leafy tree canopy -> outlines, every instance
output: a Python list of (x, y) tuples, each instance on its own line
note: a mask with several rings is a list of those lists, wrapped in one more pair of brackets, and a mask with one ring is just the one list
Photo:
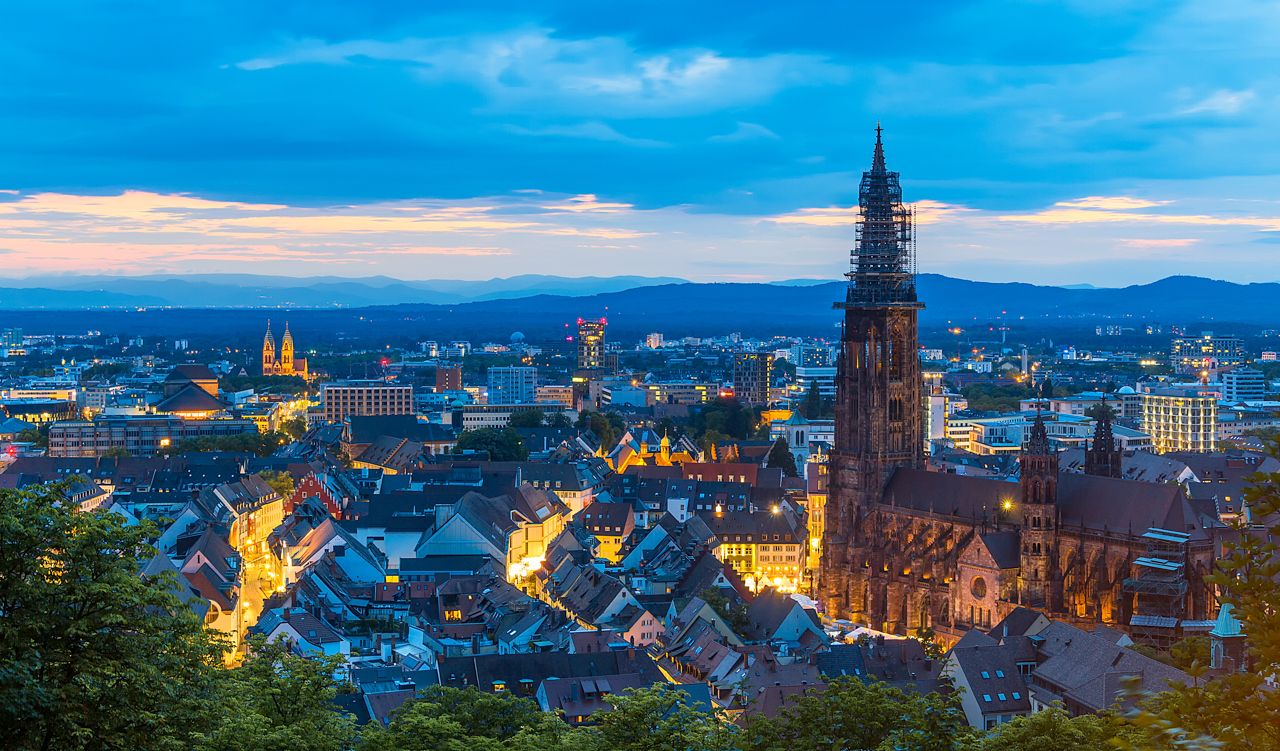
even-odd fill
[(140, 577), (141, 566), (157, 552), (146, 543), (159, 532), (150, 522), (129, 526), (121, 515), (110, 512), (83, 512), (64, 503), (58, 487), (42, 487), (31, 490), (0, 490), (0, 747), (11, 749), (178, 749), (190, 747), (195, 732), (208, 725), (217, 709), (216, 685), (224, 642), (176, 597), (177, 586), (172, 574)]
[(783, 470), (785, 477), (797, 477), (798, 473), (795, 458), (785, 437), (780, 437), (773, 445), (767, 458), (767, 467), (772, 468), (779, 468)]
[(459, 453), (468, 450), (489, 452), (490, 461), (521, 461), (527, 459), (528, 455), (521, 443), (519, 434), (511, 427), (500, 430), (492, 428), (465, 430), (459, 436), (454, 449)]
[(531, 428), (542, 427), (544, 423), (544, 413), (540, 410), (526, 410), (512, 414), (508, 427), (517, 428)]

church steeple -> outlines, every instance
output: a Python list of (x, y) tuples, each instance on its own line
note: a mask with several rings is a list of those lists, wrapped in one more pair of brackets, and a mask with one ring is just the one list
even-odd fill
[(270, 326), (270, 320), (268, 320), (267, 329), (264, 339), (262, 361), (263, 371), (263, 375), (275, 375), (276, 364), (275, 347), (274, 340), (271, 333)]
[(883, 174), (887, 171), (885, 161), (882, 142), (882, 127), (878, 121), (876, 129), (876, 143), (874, 148), (873, 161), (871, 172)]
[(1021, 531), (1021, 569), (1019, 579), (1020, 602), (1030, 607), (1045, 608), (1050, 606), (1051, 593), (1049, 586), (1054, 569), (1054, 552), (1056, 540), (1055, 520), (1057, 515), (1056, 496), (1059, 469), (1057, 451), (1050, 440), (1042, 411), (1038, 410), (1020, 460), (1021, 480), (1021, 509), (1023, 520)]
[(289, 330), (288, 322), (286, 320), (286, 326), (281, 345), (279, 363), (277, 370), (277, 375), (294, 375), (294, 344), (293, 339)]
[(1118, 478), (1122, 477), (1122, 453), (1113, 435), (1110, 411), (1104, 394), (1098, 419), (1095, 428), (1092, 444), (1085, 452), (1085, 474), (1089, 475)]

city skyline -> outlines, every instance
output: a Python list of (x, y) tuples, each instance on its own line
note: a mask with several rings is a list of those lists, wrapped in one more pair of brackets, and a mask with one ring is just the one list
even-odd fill
[(840, 278), (851, 247), (858, 178), (869, 156), (872, 128), (883, 121), (890, 169), (903, 171), (905, 199), (920, 211), (921, 270), (976, 280), (1123, 286), (1183, 273), (1246, 282), (1280, 279), (1272, 248), (1280, 238), (1279, 154), (1271, 140), (1280, 92), (1266, 73), (1280, 14), (1267, 5), (1188, 3), (1006, 7), (985, 3), (939, 6), (908, 20), (869, 5), (822, 10), (829, 20), (816, 30), (808, 12), (747, 4), (731, 14), (674, 6), (643, 15), (561, 5), (496, 6), (487, 12), (374, 10), (323, 6), (306, 15), (197, 4), (143, 15), (86, 8), (54, 35), (45, 8), (25, 7), (3, 33), (13, 78), (0, 128), (10, 152), (0, 180), (0, 245), (9, 278), (55, 273), (239, 273), (481, 279), (527, 274), (676, 276), (699, 282)]

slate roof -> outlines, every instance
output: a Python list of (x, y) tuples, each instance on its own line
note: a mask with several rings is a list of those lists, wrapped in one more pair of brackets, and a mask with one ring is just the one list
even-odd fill
[(1008, 636), (1020, 636), (1033, 635), (1028, 633), (1036, 621), (1042, 617), (1041, 612), (1020, 606), (1012, 611), (991, 630), (986, 633), (997, 641), (1004, 636), (1006, 626)]
[(194, 363), (183, 363), (175, 365), (165, 379), (166, 383), (185, 381), (218, 381), (217, 377), (206, 365)]
[[(1190, 532), (1192, 541), (1208, 539), (1179, 486), (1137, 482), (1095, 476), (1059, 473), (1058, 505), (1062, 526), (1082, 526), (1088, 530), (1143, 530), (1154, 527)], [(882, 503), (926, 513), (945, 514), (980, 520), (984, 512), (990, 514), (1007, 502), (1013, 506), (1006, 514), (1015, 519), (1021, 517), (1020, 490), (1018, 484), (1005, 481), (905, 468), (899, 468), (894, 473), (883, 494)]]
[(980, 710), (984, 715), (1018, 713), (1029, 713), (1031, 708), (1029, 690), (1022, 678), (1009, 650), (999, 646), (978, 646), (952, 649), (952, 658), (958, 663), (969, 683), (972, 694)]
[(382, 435), (421, 443), (450, 441), (453, 437), (453, 431), (439, 424), (419, 422), (416, 415), (398, 415), (356, 416), (347, 417), (343, 428), (349, 444), (370, 444)]
[(1021, 564), (1020, 533), (1010, 531), (984, 534), (980, 537), (1000, 569), (1020, 568)]
[(452, 658), (440, 658), (438, 670), (442, 685), (452, 687), (477, 686), (481, 691), (493, 693), (493, 681), (503, 681), (507, 687), (519, 686), (522, 679), (542, 680), (553, 676), (561, 679), (628, 674), (641, 674), (649, 684), (666, 680), (648, 653), (638, 649), (631, 658), (626, 650), (615, 652), (595, 652), (588, 654), (569, 654), (565, 652), (528, 653), (504, 655), (492, 654)]
[(1136, 675), (1141, 678), (1142, 688), (1153, 693), (1169, 690), (1168, 680), (1190, 683), (1190, 677), (1184, 672), (1062, 622), (1055, 622), (1036, 635), (1040, 652), (1049, 657), (1035, 668), (1036, 678), (1057, 689), (1063, 696), (1095, 711), (1107, 708), (1115, 701), (1119, 677)]

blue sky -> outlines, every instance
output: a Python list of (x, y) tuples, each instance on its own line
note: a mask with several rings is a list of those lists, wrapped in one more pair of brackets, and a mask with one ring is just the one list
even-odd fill
[(724, 3), (472, 3), (49, 3), (10, 7), (0, 28), (0, 151), (0, 250), (8, 276), (60, 273), (239, 272), (476, 279), (525, 273), (670, 275), (705, 281), (832, 277), (846, 266), (859, 173), (869, 164), (873, 126), (883, 121), (890, 168), (901, 171), (907, 200), (921, 204), (920, 269), (979, 279), (1118, 286), (1184, 272), (1247, 282), (1280, 279), (1280, 116), (1280, 6), (1245, 2), (1110, 2)]

